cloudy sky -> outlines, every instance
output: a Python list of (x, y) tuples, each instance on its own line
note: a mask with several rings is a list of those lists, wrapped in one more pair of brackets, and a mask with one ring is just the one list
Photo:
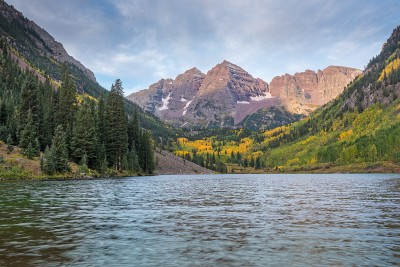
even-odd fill
[(116, 78), (120, 78), (123, 82), (126, 94), (145, 88), (162, 78), (174, 78), (179, 74), (194, 66), (206, 73), (211, 68), (225, 59), (242, 67), (254, 76), (269, 82), (274, 76), (303, 71), (307, 69), (322, 69), (330, 65), (338, 65), (362, 68), (367, 64), (370, 58), (378, 53), (394, 27), (400, 24), (400, 0), (191, 0), (6, 0), (61, 42), (69, 53), (94, 72), (100, 84), (109, 89)]

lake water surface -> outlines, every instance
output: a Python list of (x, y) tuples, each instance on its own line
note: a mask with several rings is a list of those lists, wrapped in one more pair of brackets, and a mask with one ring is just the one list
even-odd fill
[(303, 175), (216, 175), (136, 177), (120, 179), (79, 180), (65, 181), (0, 181), (0, 266), (262, 266), (392, 266), (400, 264), (400, 174), (354, 174)]

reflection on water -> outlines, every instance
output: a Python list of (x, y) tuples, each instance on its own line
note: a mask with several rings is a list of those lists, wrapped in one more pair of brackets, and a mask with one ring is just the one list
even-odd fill
[(223, 175), (201, 176), (166, 176), (119, 179), (61, 181), (25, 181), (0, 183), (0, 266), (238, 266), (252, 266), (285, 265), (308, 266), (346, 265), (383, 266), (400, 264), (400, 175), (347, 175)]

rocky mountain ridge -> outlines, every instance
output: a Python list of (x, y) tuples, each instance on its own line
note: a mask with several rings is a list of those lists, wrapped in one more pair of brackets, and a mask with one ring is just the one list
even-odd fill
[(87, 68), (77, 60), (69, 55), (61, 43), (57, 41), (45, 30), (32, 21), (25, 17), (21, 12), (17, 10), (11, 5), (7, 4), (5, 0), (0, 0), (0, 38), (7, 43), (12, 50), (13, 54), (34, 68), (35, 72), (45, 77), (48, 77), (57, 82), (61, 79), (61, 71), (63, 64), (69, 69), (77, 85), (77, 89), (83, 93), (87, 93), (96, 97), (105, 93), (105, 89), (98, 84), (92, 71)]
[(325, 104), (339, 95), (352, 80), (362, 73), (360, 70), (353, 68), (334, 66), (330, 66), (322, 70), (315, 71), (309, 70), (291, 75), (287, 74), (273, 78), (269, 85), (270, 89), (271, 95), (280, 99), (288, 111), (297, 114), (308, 114), (320, 106)]
[[(38, 49), (42, 56), (50, 57), (56, 61), (60, 63), (67, 62), (76, 66), (84, 72), (92, 81), (96, 81), (95, 77), (92, 71), (88, 69), (77, 60), (68, 54), (61, 43), (57, 42), (49, 33), (32, 21), (23, 16), (23, 14), (15, 9), (12, 5), (8, 5), (5, 1), (1, 0), (0, 3), (0, 14), (2, 18), (7, 20), (10, 23), (18, 25), (24, 25), (25, 33), (29, 36), (31, 40)], [(19, 52), (23, 54), (29, 53), (30, 48), (22, 43), (16, 42), (14, 37), (9, 36), (8, 40), (12, 43), (14, 47), (18, 47)]]
[(273, 107), (282, 107), (291, 113), (305, 115), (338, 96), (349, 82), (359, 75), (361, 71), (353, 68), (334, 66), (329, 66), (323, 70), (313, 71), (309, 70), (291, 75), (287, 74), (276, 77), (269, 84), (261, 79), (255, 78), (240, 67), (225, 60), (204, 74), (200, 70), (193, 68), (178, 76), (174, 79), (162, 79), (148, 88), (132, 94), (126, 97), (148, 111), (177, 126), (184, 127), (199, 127), (212, 128), (238, 125), (245, 118), (261, 109), (267, 109)]

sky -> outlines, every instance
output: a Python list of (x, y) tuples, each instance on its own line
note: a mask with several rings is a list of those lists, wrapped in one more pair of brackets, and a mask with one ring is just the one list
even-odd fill
[(255, 77), (270, 82), (273, 77), (287, 73), (292, 74), (309, 69), (313, 70), (322, 69), (330, 65), (348, 66), (363, 69), (372, 57), (378, 54), (394, 28), (400, 24), (400, 0), (204, 0), (28, 0), (5, 0), (47, 31), (58, 41), (62, 43), (69, 54), (93, 71), (99, 83), (106, 89), (110, 89), (113, 82), (118, 78), (122, 80), (126, 95), (145, 88), (163, 78), (173, 78), (194, 66), (205, 73), (217, 64), (226, 60), (238, 65)]

